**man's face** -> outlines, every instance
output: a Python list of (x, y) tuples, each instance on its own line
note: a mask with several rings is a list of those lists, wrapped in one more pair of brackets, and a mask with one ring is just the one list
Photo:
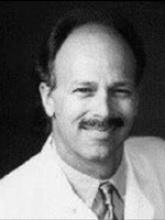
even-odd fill
[(53, 130), (58, 151), (66, 161), (69, 154), (73, 160), (78, 161), (80, 160), (97, 162), (106, 160), (112, 156), (121, 147), (123, 142), (127, 137), (132, 125), (134, 117), (136, 113), (137, 102), (134, 82), (135, 72), (135, 61), (131, 50), (127, 44), (120, 38), (108, 33), (100, 27), (92, 26), (90, 27), (82, 27), (72, 33), (66, 40), (57, 54), (54, 64), (54, 74), (56, 74), (56, 87), (51, 95), (54, 103), (55, 118), (53, 122)]

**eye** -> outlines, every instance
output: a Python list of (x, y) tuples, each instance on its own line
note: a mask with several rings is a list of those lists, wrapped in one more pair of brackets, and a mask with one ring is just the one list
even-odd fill
[(80, 88), (75, 88), (77, 89), (73, 90), (73, 94), (74, 93), (83, 98), (90, 97), (92, 97), (94, 93), (94, 89), (90, 87), (78, 87)]
[(94, 91), (90, 88), (86, 87), (81, 87), (83, 88), (78, 88), (74, 90), (74, 92), (87, 93), (93, 92)]
[(132, 95), (133, 91), (128, 89), (116, 89), (114, 90), (113, 91), (113, 95), (118, 97), (125, 98), (130, 97)]

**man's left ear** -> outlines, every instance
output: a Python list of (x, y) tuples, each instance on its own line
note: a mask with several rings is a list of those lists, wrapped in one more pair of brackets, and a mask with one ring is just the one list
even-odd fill
[(51, 89), (50, 87), (45, 84), (47, 83), (42, 82), (42, 84), (41, 82), (39, 86), (39, 90), (41, 97), (42, 103), (46, 113), (49, 117), (52, 117), (54, 114), (55, 110), (54, 107), (55, 109), (54, 101), (52, 96)]

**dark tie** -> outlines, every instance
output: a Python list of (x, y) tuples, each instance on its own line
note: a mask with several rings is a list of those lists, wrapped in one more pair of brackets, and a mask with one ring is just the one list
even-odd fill
[(124, 211), (124, 206), (123, 201), (117, 190), (111, 183), (107, 182), (100, 184), (97, 194), (92, 206), (92, 210), (95, 212), (98, 217), (99, 220), (122, 220), (125, 218), (123, 217)]

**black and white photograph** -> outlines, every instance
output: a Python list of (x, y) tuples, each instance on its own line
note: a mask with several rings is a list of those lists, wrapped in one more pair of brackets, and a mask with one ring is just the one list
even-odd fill
[(35, 219), (66, 220), (165, 220), (165, 3), (161, 1), (0, 1), (0, 102), (0, 196), (0, 219), (25, 220)]

